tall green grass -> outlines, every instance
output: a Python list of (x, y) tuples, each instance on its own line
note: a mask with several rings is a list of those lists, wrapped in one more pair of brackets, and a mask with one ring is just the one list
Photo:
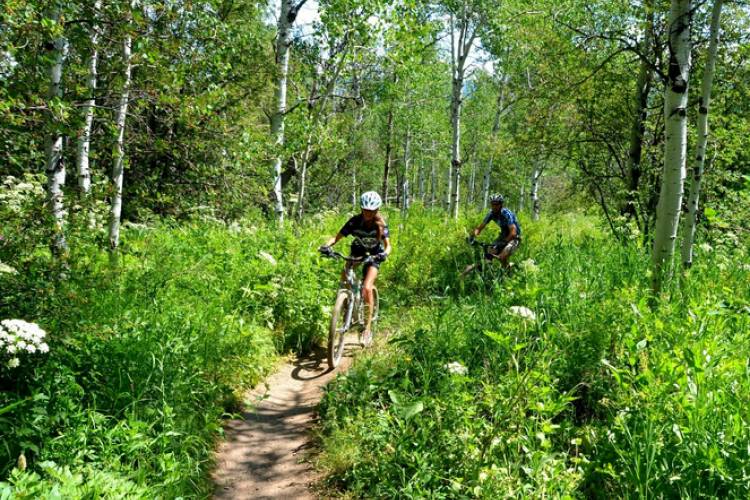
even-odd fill
[[(27, 253), (24, 257), (3, 256), (3, 261), (17, 267), (19, 274), (0, 274), (3, 295), (0, 318), (21, 318), (39, 323), (49, 334), (51, 351), (47, 356), (36, 356), (13, 371), (0, 367), (0, 477), (9, 481), (0, 485), (0, 494), (34, 497), (62, 490), (62, 497), (135, 495), (148, 497), (205, 496), (212, 490), (207, 477), (222, 416), (241, 407), (243, 390), (259, 381), (273, 365), (279, 353), (305, 350), (325, 336), (329, 303), (336, 278), (334, 268), (320, 261), (315, 251), (325, 232), (333, 232), (341, 217), (333, 216), (309, 226), (294, 227), (282, 232), (253, 221), (229, 225), (209, 221), (129, 227), (125, 231), (119, 270), (110, 269), (108, 256), (87, 240), (75, 241), (66, 280), (60, 279), (44, 251)], [(10, 473), (22, 453), (30, 470)]]
[[(531, 224), (522, 220), (525, 238), (512, 275), (487, 271), (458, 284), (457, 271), (472, 258), (456, 241), (465, 222), (438, 230), (437, 242), (416, 232), (409, 237), (410, 255), (429, 255), (430, 264), (418, 260), (390, 272), (408, 274), (392, 278), (395, 283), (422, 283), (426, 301), (404, 318), (385, 351), (360, 362), (330, 387), (321, 405), (322, 466), (327, 469), (329, 486), (357, 497), (429, 498), (578, 496), (597, 497), (748, 497), (750, 493), (750, 364), (750, 266), (745, 249), (732, 247), (698, 249), (697, 264), (649, 309), (649, 263), (646, 249), (615, 243), (585, 217), (567, 216)], [(511, 314), (510, 306), (525, 306), (536, 312), (536, 320), (525, 320)], [(451, 362), (466, 366), (467, 374), (451, 373)], [(422, 219), (416, 225), (440, 227), (439, 222)]]

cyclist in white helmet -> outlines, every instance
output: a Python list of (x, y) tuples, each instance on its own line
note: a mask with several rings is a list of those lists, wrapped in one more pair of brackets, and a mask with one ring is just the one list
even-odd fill
[(368, 343), (371, 339), (371, 326), (373, 310), (373, 289), (380, 265), (390, 253), (392, 248), (390, 243), (388, 226), (379, 211), (382, 201), (380, 195), (374, 191), (369, 191), (361, 194), (361, 213), (350, 218), (336, 235), (328, 240), (319, 250), (322, 253), (327, 254), (333, 251), (331, 247), (344, 237), (352, 235), (354, 239), (351, 246), (351, 256), (358, 257), (373, 256), (372, 261), (366, 264), (363, 269), (363, 294), (364, 300), (368, 307), (367, 317), (363, 333), (363, 342)]

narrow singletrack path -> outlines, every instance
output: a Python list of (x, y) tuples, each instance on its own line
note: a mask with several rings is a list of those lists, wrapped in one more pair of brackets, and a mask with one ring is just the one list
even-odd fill
[(316, 417), (316, 407), (322, 395), (323, 386), (338, 374), (344, 372), (352, 362), (352, 353), (359, 350), (356, 335), (347, 335), (344, 356), (335, 371), (329, 371), (324, 348), (307, 356), (282, 365), (278, 371), (248, 394), (247, 402), (256, 402), (255, 407), (246, 410), (242, 419), (229, 421), (225, 426), (226, 438), (219, 448), (213, 477), (215, 485), (214, 499), (316, 499), (309, 486), (316, 481), (316, 476), (311, 464), (306, 459), (311, 442), (309, 432)]

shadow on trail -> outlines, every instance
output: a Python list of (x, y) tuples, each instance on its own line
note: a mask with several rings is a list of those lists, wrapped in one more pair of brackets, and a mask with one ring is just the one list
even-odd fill
[(352, 354), (360, 348), (355, 338), (347, 338), (344, 357), (335, 371), (328, 370), (326, 348), (316, 348), (308, 354), (280, 367), (279, 371), (249, 395), (248, 400), (254, 407), (243, 412), (242, 418), (226, 423), (226, 440), (219, 452), (214, 478), (216, 485), (213, 498), (245, 498), (250, 499), (281, 498), (312, 499), (308, 489), (310, 483), (314, 481), (314, 474), (309, 463), (305, 461), (305, 455), (310, 445), (309, 432), (315, 417), (315, 410), (320, 398), (322, 387), (350, 364)]
[[(328, 364), (327, 357), (327, 349), (316, 345), (311, 352), (304, 356), (296, 359), (293, 364), (294, 368), (291, 373), (291, 377), (296, 380), (305, 381), (317, 379), (323, 376), (331, 371)], [(360, 344), (357, 341), (347, 338), (344, 347), (343, 358), (351, 358), (357, 350), (361, 348)]]

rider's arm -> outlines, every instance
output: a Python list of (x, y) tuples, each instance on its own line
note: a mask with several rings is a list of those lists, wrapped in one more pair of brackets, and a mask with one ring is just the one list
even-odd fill
[(390, 241), (391, 240), (387, 237), (383, 239), (384, 252), (386, 255), (390, 255), (392, 248)]
[(510, 225), (509, 226), (509, 232), (508, 236), (505, 241), (508, 243), (517, 237), (517, 228), (516, 224), (512, 224)]
[(480, 235), (480, 234), (486, 226), (486, 223), (484, 222), (474, 229), (473, 233), (475, 237)]
[(344, 237), (340, 232), (335, 235), (335, 236), (330, 238), (324, 245), (325, 246), (329, 246), (329, 247), (334, 245), (340, 240)]

